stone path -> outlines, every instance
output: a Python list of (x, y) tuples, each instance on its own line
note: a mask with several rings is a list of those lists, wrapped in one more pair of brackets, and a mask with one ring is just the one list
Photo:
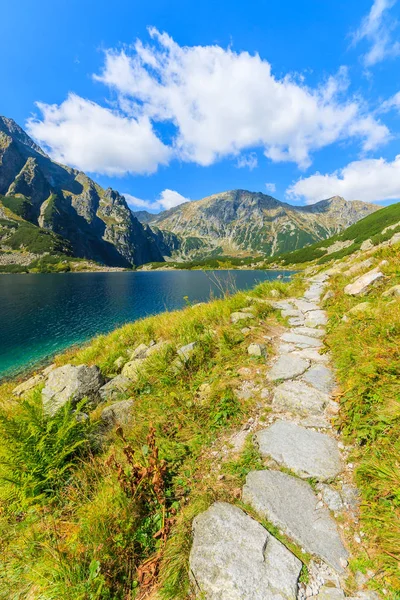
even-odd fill
[[(339, 408), (333, 397), (335, 382), (326, 354), (321, 353), (327, 318), (319, 304), (328, 276), (318, 275), (309, 280), (309, 286), (303, 297), (274, 302), (274, 307), (282, 311), (291, 326), (280, 336), (277, 355), (273, 361), (267, 377), (273, 384), (271, 426), (255, 433), (254, 440), (269, 469), (249, 473), (242, 494), (243, 501), (254, 509), (261, 518), (265, 518), (302, 549), (313, 556), (309, 569), (308, 585), (298, 583), (299, 561), (256, 521), (235, 506), (217, 502), (194, 520), (193, 544), (190, 556), (190, 572), (195, 596), (207, 600), (251, 600), (281, 598), (288, 600), (311, 598), (323, 600), (345, 598), (342, 583), (346, 574), (348, 555), (334, 517), (341, 511), (356, 509), (357, 491), (337, 480), (345, 465), (337, 440), (333, 435), (330, 420)], [(359, 597), (373, 598), (374, 593), (359, 592)], [(352, 507), (343, 499), (353, 493)]]

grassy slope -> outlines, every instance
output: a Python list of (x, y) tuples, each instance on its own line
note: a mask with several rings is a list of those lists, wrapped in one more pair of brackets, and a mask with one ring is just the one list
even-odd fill
[[(134, 398), (134, 421), (122, 431), (112, 432), (102, 447), (92, 441), (96, 423), (96, 410), (91, 414), (89, 423), (76, 421), (67, 411), (55, 420), (43, 418), (39, 393), (33, 394), (27, 405), (16, 401), (11, 396), (12, 383), (0, 386), (1, 414), (1, 446), (2, 468), (0, 528), (2, 539), (0, 598), (81, 599), (124, 599), (132, 597), (140, 581), (143, 590), (154, 583), (153, 573), (158, 576), (160, 598), (186, 598), (188, 589), (187, 563), (192, 517), (217, 498), (237, 502), (237, 491), (246, 473), (261, 464), (257, 455), (250, 445), (239, 459), (226, 463), (223, 479), (219, 478), (221, 457), (213, 455), (225, 443), (230, 431), (241, 426), (254, 411), (257, 400), (239, 400), (232, 390), (241, 382), (237, 368), (247, 366), (256, 381), (265, 387), (265, 361), (247, 355), (249, 341), (263, 341), (266, 326), (276, 324), (276, 315), (267, 304), (253, 302), (256, 315), (267, 324), (251, 330), (251, 337), (245, 338), (240, 330), (243, 324), (231, 325), (230, 312), (250, 304), (244, 292), (178, 312), (162, 314), (128, 325), (106, 336), (101, 336), (82, 349), (72, 351), (58, 358), (59, 365), (66, 362), (97, 364), (108, 377), (115, 373), (114, 361), (121, 355), (127, 359), (126, 349), (154, 339), (174, 340), (173, 344), (149, 358), (147, 366), (128, 394)], [(191, 360), (177, 374), (173, 367), (176, 347), (195, 340), (201, 342)], [(252, 294), (266, 296), (273, 287), (283, 296), (291, 291), (288, 283), (262, 283)], [(138, 471), (153, 469), (140, 486), (136, 487)], [(155, 457), (150, 427), (153, 427), (160, 460), (166, 460), (165, 466)]]
[[(397, 229), (391, 230), (386, 234), (382, 234), (382, 230), (386, 227), (400, 222), (400, 202), (384, 208), (362, 219), (341, 233), (321, 242), (305, 247), (299, 250), (271, 258), (268, 262), (282, 261), (283, 265), (294, 264), (300, 264), (315, 260), (322, 264), (333, 259), (339, 259), (351, 254), (359, 249), (363, 241), (370, 239), (375, 245), (390, 238), (395, 232), (400, 231), (400, 225)], [(338, 241), (347, 241), (354, 240), (352, 245), (344, 249), (326, 256), (324, 256), (326, 248)]]
[[(361, 492), (360, 520), (361, 528), (366, 534), (361, 546), (355, 544), (353, 550), (357, 557), (352, 568), (363, 570), (372, 569), (375, 574), (374, 583), (381, 590), (385, 588), (391, 598), (398, 598), (400, 593), (400, 382), (400, 298), (382, 297), (383, 291), (400, 283), (400, 246), (376, 250), (375, 261), (387, 260), (388, 264), (381, 267), (385, 277), (384, 283), (374, 288), (365, 298), (356, 298), (344, 294), (344, 287), (357, 276), (346, 276), (346, 268), (333, 279), (332, 288), (334, 295), (326, 304), (330, 319), (327, 343), (331, 350), (341, 390), (340, 428), (348, 441), (354, 445), (353, 459), (357, 484)], [(357, 316), (348, 314), (349, 309), (361, 302), (368, 302), (370, 310)], [(341, 319), (347, 313), (348, 320)]]

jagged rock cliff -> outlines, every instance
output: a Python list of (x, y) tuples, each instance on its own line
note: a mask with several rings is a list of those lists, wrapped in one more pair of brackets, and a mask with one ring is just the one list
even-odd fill
[(136, 219), (128, 207), (123, 196), (111, 189), (105, 190), (80, 171), (58, 164), (51, 160), (15, 122), (4, 117), (0, 117), (0, 194), (9, 197), (24, 197), (25, 206), (23, 218), (36, 226), (59, 235), (70, 242), (74, 255), (95, 260), (108, 265), (123, 266), (139, 265), (151, 261), (163, 261), (162, 255), (156, 243), (156, 237)]
[[(269, 195), (241, 190), (233, 190), (214, 195), (198, 201), (186, 203), (157, 215), (144, 214), (144, 220), (152, 226), (169, 231), (184, 239), (191, 239), (194, 253), (208, 254), (217, 250), (222, 254), (252, 253), (257, 252), (268, 255), (275, 255), (302, 247), (306, 245), (332, 236), (379, 208), (378, 206), (357, 201), (349, 202), (338, 196), (319, 202), (311, 206), (293, 206), (279, 201)], [(138, 215), (138, 219), (143, 219), (142, 211)]]

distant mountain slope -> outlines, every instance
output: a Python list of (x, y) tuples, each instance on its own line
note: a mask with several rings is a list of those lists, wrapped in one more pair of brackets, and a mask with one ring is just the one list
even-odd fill
[(142, 224), (133, 216), (124, 199), (119, 193), (110, 189), (105, 190), (83, 173), (52, 161), (14, 121), (5, 117), (0, 117), (0, 194), (6, 196), (21, 197), (23, 205), (24, 219), (41, 228), (62, 236), (69, 241), (75, 256), (89, 258), (109, 265), (122, 266), (138, 265), (155, 260), (163, 261), (162, 255), (150, 230), (143, 228)]
[(321, 264), (335, 258), (341, 258), (358, 250), (374, 246), (391, 238), (396, 233), (400, 233), (400, 202), (381, 209), (367, 216), (346, 229), (341, 233), (321, 242), (308, 246), (293, 252), (283, 254), (277, 259), (284, 264), (298, 264), (316, 260)]
[[(188, 202), (156, 215), (144, 214), (145, 220), (153, 228), (171, 232), (180, 238), (192, 240), (193, 254), (206, 256), (215, 253), (228, 255), (261, 253), (270, 256), (293, 250), (334, 235), (363, 217), (379, 209), (376, 205), (364, 203), (359, 201), (349, 202), (340, 197), (336, 196), (309, 206), (293, 206), (279, 201), (269, 195), (241, 190), (234, 190), (214, 195), (197, 201)], [(143, 219), (141, 210), (136, 216)]]

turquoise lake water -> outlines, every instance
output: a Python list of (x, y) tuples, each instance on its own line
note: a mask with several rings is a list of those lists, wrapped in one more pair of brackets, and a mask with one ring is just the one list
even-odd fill
[[(221, 292), (212, 281), (212, 274), (199, 271), (159, 271), (148, 272), (81, 273), (49, 274), (0, 275), (0, 378), (30, 368), (72, 345), (84, 342), (98, 334), (108, 332), (125, 323), (168, 310), (178, 309), (185, 305), (185, 295), (192, 303), (208, 300), (211, 295), (220, 296)], [(233, 271), (217, 271), (218, 280), (228, 287), (233, 284), (238, 289), (248, 289), (262, 281), (276, 279), (279, 275), (290, 276), (287, 271)]]

